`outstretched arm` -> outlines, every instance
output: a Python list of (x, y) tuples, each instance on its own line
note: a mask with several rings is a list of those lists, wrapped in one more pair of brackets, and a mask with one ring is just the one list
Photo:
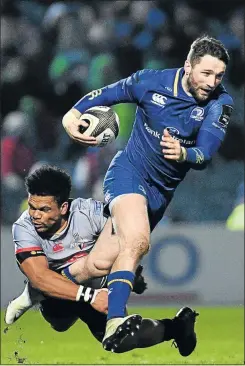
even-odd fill
[(58, 298), (75, 301), (84, 301), (89, 303), (98, 311), (107, 313), (108, 300), (108, 296), (106, 290), (94, 290), (88, 287), (76, 285), (76, 284), (65, 278), (61, 275), (53, 271), (48, 268), (48, 262), (45, 256), (39, 256), (35, 257), (28, 257), (20, 264), (20, 268), (30, 281), (33, 287), (38, 289), (47, 295)]

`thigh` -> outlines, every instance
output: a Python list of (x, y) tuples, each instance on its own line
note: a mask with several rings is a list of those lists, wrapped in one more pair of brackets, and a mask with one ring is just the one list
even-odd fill
[(48, 298), (45, 300), (41, 301), (40, 307), (40, 311), (44, 319), (51, 325), (54, 330), (61, 332), (65, 331), (71, 327), (75, 323), (78, 318), (77, 311), (77, 303), (68, 300), (64, 300), (52, 298)]
[(147, 200), (147, 183), (137, 172), (134, 166), (130, 163), (125, 154), (117, 154), (112, 162), (105, 176), (103, 187), (105, 199), (107, 206), (117, 197), (127, 194), (139, 194)]
[(111, 203), (110, 206), (111, 213), (113, 224), (115, 231), (119, 238), (124, 240), (126, 243), (130, 241), (135, 240), (140, 236), (145, 237), (146, 240), (149, 240), (150, 232), (149, 220), (148, 216), (147, 203), (146, 199), (141, 195), (133, 193), (116, 197)]
[[(161, 219), (170, 200), (168, 192), (160, 192), (158, 188), (150, 180), (143, 177), (129, 161), (125, 153), (121, 153), (116, 155), (111, 164), (106, 174), (104, 181), (104, 189), (105, 201), (108, 207), (112, 208), (114, 204), (113, 201), (116, 202), (115, 198), (130, 194), (139, 195), (140, 197), (134, 199), (139, 201), (139, 207), (145, 218), (145, 207), (147, 206), (148, 219), (150, 226), (150, 230), (152, 231), (156, 225)], [(138, 202), (136, 202), (134, 206), (133, 199), (129, 198), (129, 202), (125, 203), (125, 208), (123, 213), (118, 215), (123, 216), (122, 225), (126, 219), (130, 217), (129, 221), (133, 224), (137, 218), (136, 213)], [(142, 202), (145, 202), (144, 207), (142, 206)], [(143, 197), (145, 201), (140, 198)]]
[(121, 237), (128, 234), (132, 237), (132, 232), (137, 232), (141, 231), (146, 232), (149, 225), (148, 214), (147, 212), (148, 190), (147, 182), (138, 174), (134, 167), (129, 161), (125, 153), (119, 153), (115, 157), (106, 174), (104, 182), (104, 187), (105, 201), (109, 207), (112, 218), (113, 226), (118, 236)]
[(110, 272), (111, 268), (119, 253), (119, 246), (118, 239), (113, 230), (112, 225), (112, 221), (109, 217), (101, 233), (94, 246), (89, 254), (87, 258), (87, 267), (89, 268), (91, 276), (102, 276), (106, 275)]
[(101, 233), (89, 254), (85, 257), (81, 258), (71, 265), (70, 264), (69, 270), (72, 276), (74, 276), (77, 282), (84, 283), (84, 279), (86, 282), (93, 277), (103, 277), (109, 274), (112, 266), (117, 257), (119, 252), (119, 248), (118, 239), (113, 232), (111, 218), (108, 219)]

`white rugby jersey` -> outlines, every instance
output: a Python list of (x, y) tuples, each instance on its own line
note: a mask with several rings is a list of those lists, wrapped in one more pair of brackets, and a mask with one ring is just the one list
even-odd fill
[(38, 254), (46, 256), (49, 263), (50, 268), (55, 269), (59, 269), (67, 266), (86, 254), (91, 250), (95, 243), (108, 218), (104, 214), (104, 203), (91, 199), (86, 199), (78, 198), (71, 201), (67, 226), (62, 232), (55, 234), (50, 238), (44, 239), (36, 232), (27, 209), (14, 224), (12, 230), (13, 240), (15, 244), (15, 252), (18, 262), (18, 255), (28, 252), (32, 255)]

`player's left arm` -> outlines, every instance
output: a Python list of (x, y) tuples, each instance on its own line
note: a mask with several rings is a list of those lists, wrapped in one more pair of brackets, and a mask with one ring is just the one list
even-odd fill
[(227, 95), (219, 100), (215, 101), (211, 107), (198, 133), (195, 147), (187, 148), (181, 146), (178, 140), (174, 140), (165, 130), (160, 144), (164, 147), (163, 151), (165, 159), (174, 160), (181, 162), (188, 162), (193, 169), (199, 170), (204, 169), (211, 160), (213, 156), (219, 149), (224, 139), (233, 108), (233, 103), (232, 98)]
[(86, 146), (92, 146), (97, 144), (96, 137), (86, 136), (80, 132), (80, 126), (88, 127), (88, 123), (82, 119), (82, 114), (89, 108), (97, 106), (110, 106), (121, 103), (134, 103), (139, 104), (142, 99), (147, 87), (149, 80), (156, 76), (157, 70), (140, 70), (126, 78), (97, 90), (93, 90), (78, 101), (64, 116), (62, 120), (63, 126), (70, 137), (74, 140)]

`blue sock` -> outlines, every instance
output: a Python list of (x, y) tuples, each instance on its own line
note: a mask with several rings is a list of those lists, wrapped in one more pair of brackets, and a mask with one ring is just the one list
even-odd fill
[(132, 289), (135, 276), (133, 272), (127, 271), (118, 271), (111, 273), (108, 277), (108, 311), (107, 320), (117, 317), (125, 317), (126, 305)]

